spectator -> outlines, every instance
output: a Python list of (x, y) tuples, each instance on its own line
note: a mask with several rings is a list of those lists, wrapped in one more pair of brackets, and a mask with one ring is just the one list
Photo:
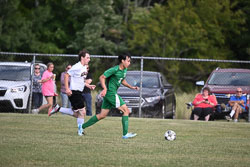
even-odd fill
[(39, 64), (35, 64), (33, 80), (32, 98), (33, 109), (39, 108), (42, 104), (43, 100), (43, 97), (41, 87), (41, 80), (42, 76), (40, 72), (40, 66)]
[(44, 95), (48, 103), (41, 106), (37, 109), (33, 109), (32, 112), (32, 113), (37, 114), (43, 109), (48, 108), (48, 112), (52, 107), (53, 103), (53, 97), (55, 94), (54, 87), (55, 83), (55, 75), (52, 73), (54, 69), (54, 64), (50, 62), (50, 63), (47, 64), (47, 70), (43, 73), (42, 78), (42, 82), (41, 80), (42, 86), (42, 91), (43, 97)]
[[(92, 102), (91, 89), (87, 87), (84, 87), (83, 94), (82, 93), (86, 106), (86, 115), (88, 116), (92, 116)], [(92, 76), (89, 69), (89, 65), (87, 65), (86, 64), (88, 73), (86, 79), (85, 83), (86, 82), (90, 85), (92, 81)]]
[(225, 116), (226, 120), (231, 121), (233, 116), (234, 116), (234, 122), (238, 122), (238, 120), (239, 114), (240, 114), (245, 111), (246, 111), (246, 104), (247, 100), (246, 96), (242, 96), (242, 90), (241, 88), (237, 88), (236, 93), (236, 95), (235, 96), (231, 96), (229, 101), (228, 103), (229, 105), (232, 109), (229, 115)]
[[(71, 69), (72, 66), (69, 64), (68, 64), (65, 69), (65, 71), (61, 73), (60, 81), (61, 83), (61, 97), (62, 107), (67, 108), (71, 108), (71, 104), (66, 93), (66, 91), (64, 81), (65, 75), (69, 69)], [(70, 77), (69, 80), (68, 84), (70, 85)]]
[(208, 121), (213, 111), (215, 106), (217, 105), (217, 101), (215, 96), (214, 95), (210, 95), (210, 89), (208, 87), (204, 87), (202, 91), (202, 93), (197, 94), (193, 102), (194, 108), (194, 120), (198, 120), (200, 117), (204, 117), (206, 122), (207, 121)]

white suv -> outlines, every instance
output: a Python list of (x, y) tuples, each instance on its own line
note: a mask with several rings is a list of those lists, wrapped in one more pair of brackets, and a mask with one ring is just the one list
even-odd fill
[[(29, 98), (31, 94), (31, 82), (33, 70), (33, 66), (31, 63), (25, 62), (0, 62), (0, 112), (10, 112), (16, 110), (20, 110), (24, 112), (27, 112), (29, 107)], [(41, 68), (41, 73), (43, 73), (46, 69), (46, 65), (39, 63)]]

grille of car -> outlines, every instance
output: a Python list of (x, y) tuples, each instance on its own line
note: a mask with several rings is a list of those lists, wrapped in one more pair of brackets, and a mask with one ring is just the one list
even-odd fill
[(0, 96), (4, 96), (7, 90), (6, 88), (2, 87), (0, 87)]
[(228, 102), (230, 99), (230, 97), (228, 95), (224, 94), (215, 94), (218, 104), (225, 103), (223, 104), (228, 104)]
[[(122, 97), (122, 98), (126, 104), (127, 106), (128, 107), (139, 107), (139, 102), (140, 98), (138, 97)], [(145, 101), (142, 97), (141, 104), (142, 106)]]

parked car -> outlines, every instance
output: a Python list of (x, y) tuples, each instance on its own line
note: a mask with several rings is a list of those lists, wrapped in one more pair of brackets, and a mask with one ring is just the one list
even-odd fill
[[(31, 94), (31, 81), (33, 70), (33, 66), (31, 63), (25, 62), (0, 62), (0, 111), (3, 112), (11, 112), (15, 110), (20, 110), (26, 113), (29, 106), (29, 98)], [(46, 65), (39, 63), (41, 68), (41, 72), (45, 71), (46, 69)]]
[[(166, 81), (165, 77), (161, 73), (157, 72), (143, 71), (142, 90), (141, 109), (142, 117), (159, 118), (174, 118), (175, 116), (176, 104), (176, 100), (173, 86)], [(122, 85), (121, 85), (117, 92), (121, 97), (124, 101), (130, 110), (131, 111), (130, 116), (139, 117), (139, 113), (140, 91), (136, 90), (130, 89)], [(140, 71), (127, 71), (126, 80), (130, 85), (140, 87)], [(96, 114), (100, 113), (103, 99), (100, 95), (97, 95), (95, 103), (96, 109)], [(122, 114), (116, 109), (111, 109), (108, 116), (119, 116)]]
[(216, 112), (215, 117), (220, 118), (224, 118), (224, 115), (228, 113), (224, 112), (221, 112), (220, 105), (221, 103), (228, 104), (229, 98), (233, 95), (235, 95), (236, 89), (236, 88), (241, 87), (243, 91), (243, 95), (247, 96), (248, 102), (249, 104), (250, 84), (250, 69), (225, 68), (225, 69), (218, 68), (213, 71), (212, 71), (205, 84), (204, 81), (198, 81), (197, 80), (196, 85), (200, 85), (205, 87), (209, 87), (211, 91), (211, 93), (215, 95), (217, 99), (218, 103), (217, 109)]

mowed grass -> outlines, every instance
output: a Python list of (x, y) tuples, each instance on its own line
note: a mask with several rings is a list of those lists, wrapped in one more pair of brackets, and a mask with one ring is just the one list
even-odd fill
[[(241, 122), (239, 123), (216, 121), (206, 122), (202, 121), (178, 120), (146, 119), (130, 118), (129, 125), (129, 131), (135, 132), (139, 135), (134, 139), (124, 140), (121, 137), (122, 130), (120, 117), (109, 117), (86, 129), (87, 135), (82, 137), (77, 136), (76, 119), (59, 114), (49, 117), (45, 114), (34, 115), (28, 114), (18, 114), (0, 113), (0, 166), (6, 167), (11, 166), (86, 166), (99, 166), (103, 167), (110, 166), (127, 166), (131, 167), (140, 166), (166, 166), (170, 167), (183, 166), (211, 166), (228, 167), (232, 166), (245, 167), (250, 167), (250, 123)], [(164, 140), (164, 132), (169, 129), (174, 130), (177, 134), (177, 139), (173, 142)]]

